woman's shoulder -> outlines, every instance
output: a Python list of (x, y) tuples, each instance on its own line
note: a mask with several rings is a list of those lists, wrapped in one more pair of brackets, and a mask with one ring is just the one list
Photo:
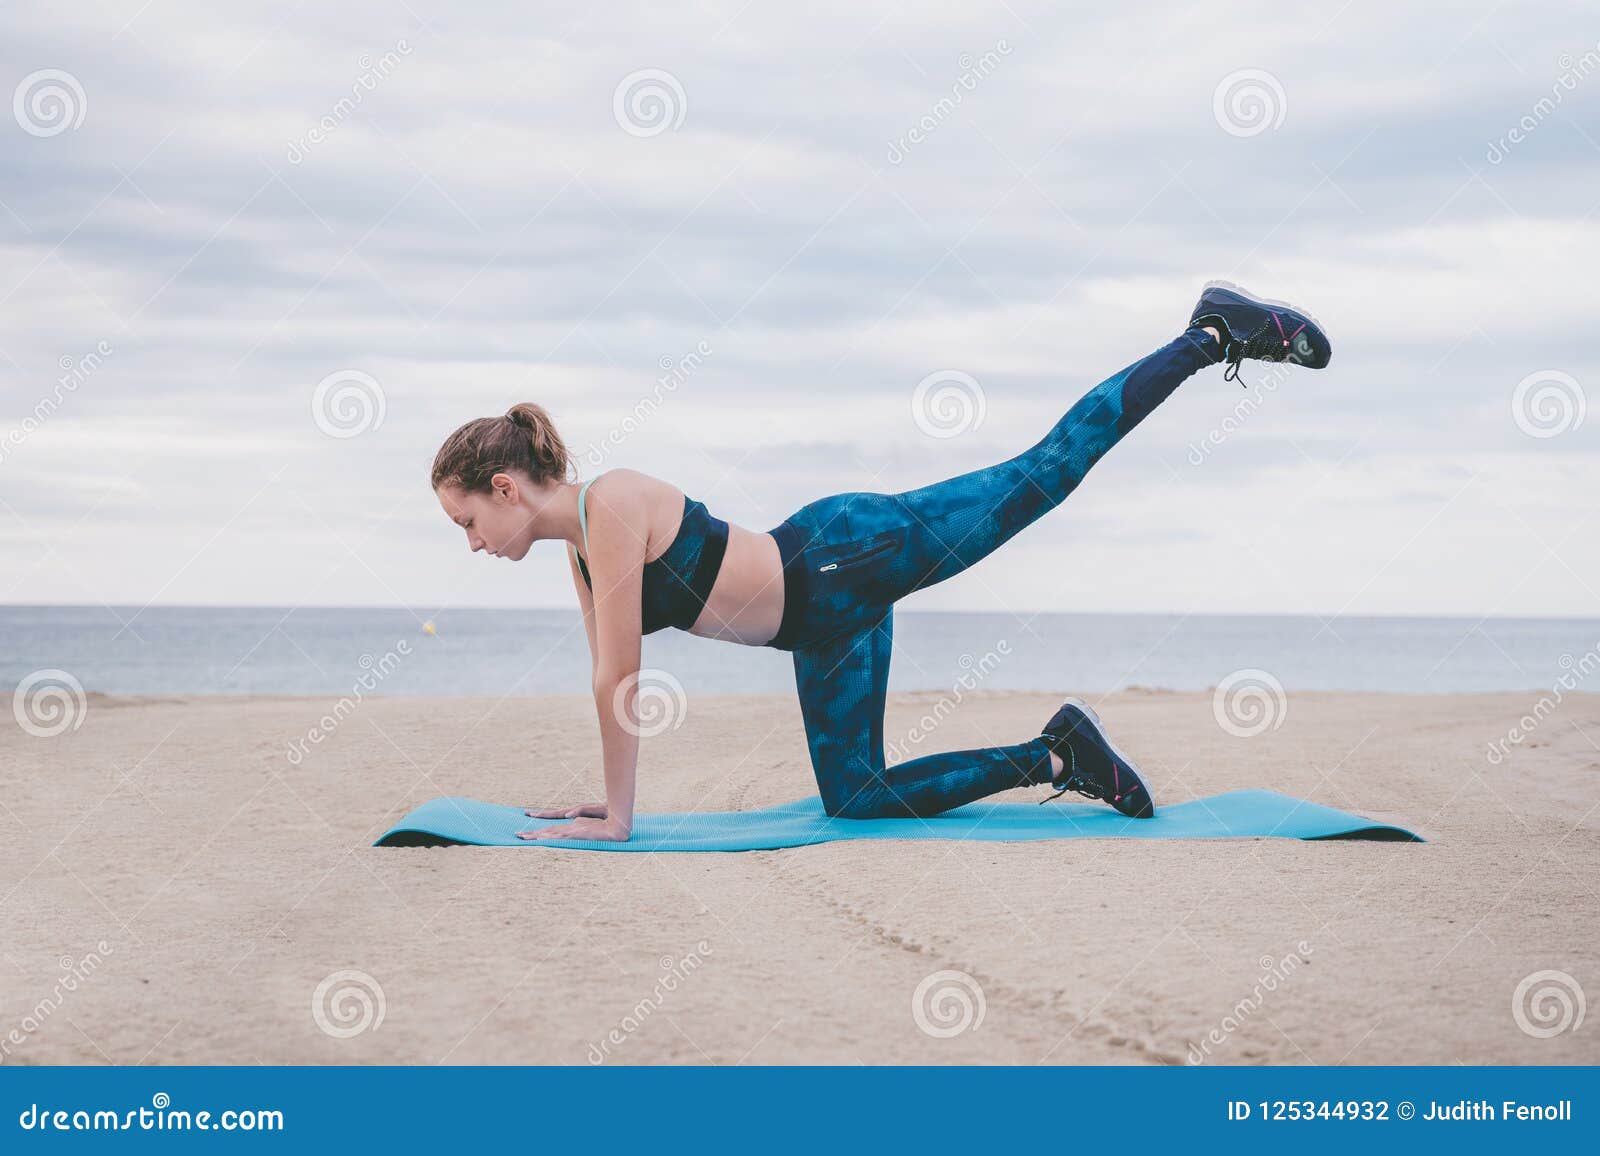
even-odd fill
[(610, 500), (620, 500), (635, 499), (645, 501), (683, 494), (679, 488), (664, 480), (628, 467), (616, 467), (601, 472), (587, 482), (587, 487), (594, 493), (606, 496)]
[(606, 516), (633, 526), (635, 533), (652, 538), (666, 531), (668, 524), (675, 526), (687, 500), (682, 490), (668, 482), (634, 469), (619, 467), (601, 472), (587, 483), (589, 491), (580, 509), (587, 513), (590, 523), (594, 520), (597, 505), (603, 505)]

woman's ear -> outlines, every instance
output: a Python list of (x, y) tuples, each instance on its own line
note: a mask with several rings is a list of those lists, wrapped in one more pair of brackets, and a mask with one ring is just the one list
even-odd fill
[(514, 505), (518, 502), (519, 490), (516, 480), (506, 472), (498, 472), (491, 477), (491, 487), (500, 499), (505, 502)]

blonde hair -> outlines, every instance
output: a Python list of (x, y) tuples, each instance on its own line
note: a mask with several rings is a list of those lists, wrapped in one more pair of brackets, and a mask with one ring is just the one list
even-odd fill
[(573, 473), (573, 462), (547, 411), (537, 404), (525, 402), (514, 405), (503, 416), (474, 419), (457, 428), (441, 445), (432, 466), (432, 487), (455, 486), (469, 493), (488, 491), (494, 474), (516, 469), (526, 473), (537, 485), (549, 480), (566, 481)]

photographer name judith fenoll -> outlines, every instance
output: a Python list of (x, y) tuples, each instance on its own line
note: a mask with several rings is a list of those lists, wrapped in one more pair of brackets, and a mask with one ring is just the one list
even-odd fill
[(1525, 1104), (1514, 1101), (1502, 1101), (1499, 1107), (1489, 1100), (1463, 1100), (1448, 1105), (1432, 1101), (1415, 1117), (1421, 1121), (1570, 1121), (1572, 1117), (1572, 1100), (1541, 1104)]

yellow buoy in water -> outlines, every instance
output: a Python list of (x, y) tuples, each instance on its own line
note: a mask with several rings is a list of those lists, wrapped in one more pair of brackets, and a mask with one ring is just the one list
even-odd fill
[(431, 619), (423, 623), (422, 628), (424, 633), (431, 636), (436, 635), (437, 631), (435, 624)]

